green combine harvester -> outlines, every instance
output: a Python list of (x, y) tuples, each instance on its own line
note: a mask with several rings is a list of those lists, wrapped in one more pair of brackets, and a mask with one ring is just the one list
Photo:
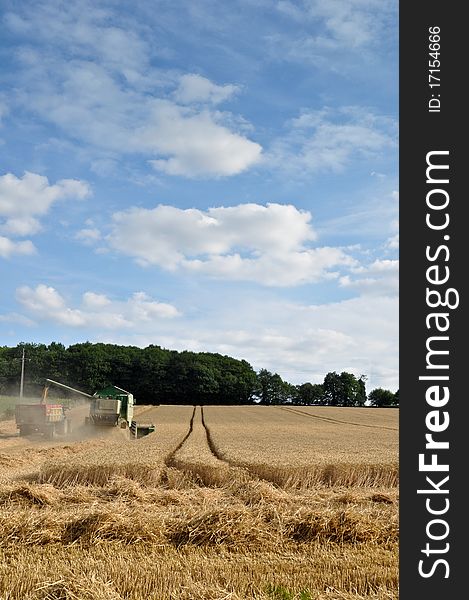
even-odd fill
[(47, 383), (43, 393), (43, 398), (47, 398), (47, 392), (51, 384), (58, 386), (86, 397), (90, 404), (89, 416), (85, 420), (86, 424), (97, 426), (109, 426), (114, 427), (129, 428), (132, 437), (138, 438), (155, 431), (155, 426), (152, 424), (138, 424), (133, 420), (135, 403), (133, 394), (117, 386), (111, 385), (91, 395), (59, 382), (50, 379), (46, 379)]
[(130, 426), (133, 419), (134, 399), (133, 395), (125, 390), (116, 386), (109, 386), (99, 391), (91, 397), (90, 406), (90, 414), (88, 418), (90, 422), (96, 425), (104, 425), (116, 426), (120, 425), (123, 428)]

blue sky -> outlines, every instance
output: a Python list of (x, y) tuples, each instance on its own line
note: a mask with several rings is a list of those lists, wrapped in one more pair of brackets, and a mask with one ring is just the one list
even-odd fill
[(369, 387), (398, 388), (398, 52), (397, 2), (382, 0), (333, 0), (135, 1), (17, 2), (2, 0), (0, 46), (0, 343), (11, 346), (23, 341), (40, 343), (89, 341), (219, 352), (247, 360), (257, 369), (268, 368), (293, 383), (320, 382), (329, 370), (367, 374)]

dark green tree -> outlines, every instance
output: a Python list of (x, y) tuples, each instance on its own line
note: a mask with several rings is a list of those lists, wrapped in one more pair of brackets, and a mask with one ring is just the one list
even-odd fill
[(335, 372), (330, 372), (326, 374), (323, 384), (325, 403), (331, 406), (363, 406), (366, 401), (366, 389), (365, 382), (366, 378), (363, 374), (358, 380), (353, 374), (344, 371), (340, 375)]
[(294, 402), (301, 405), (319, 405), (324, 403), (324, 388), (322, 384), (312, 384), (309, 382), (307, 382), (296, 386), (296, 393), (294, 398)]
[(291, 401), (296, 391), (294, 387), (283, 381), (280, 375), (276, 373), (272, 373), (266, 369), (261, 369), (257, 376), (257, 387), (256, 394), (257, 398), (261, 404), (269, 405), (284, 404)]
[(394, 401), (395, 395), (389, 390), (381, 388), (375, 388), (369, 393), (368, 397), (368, 401), (370, 406), (377, 407), (390, 406), (394, 405)]

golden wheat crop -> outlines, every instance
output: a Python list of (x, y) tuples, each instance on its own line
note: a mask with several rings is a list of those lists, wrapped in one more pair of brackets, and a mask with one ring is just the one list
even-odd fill
[[(339, 418), (341, 409), (334, 409), (330, 412), (323, 411), (320, 418), (314, 418), (298, 409), (255, 406), (237, 407), (208, 406), (204, 408), (205, 419), (214, 450), (218, 457), (233, 465), (246, 468), (257, 475), (281, 485), (297, 487), (310, 487), (322, 484), (330, 485), (395, 486), (398, 482), (398, 430), (391, 426), (373, 425), (369, 414), (365, 415), (364, 424), (360, 424), (361, 409), (356, 409), (352, 416), (349, 409)], [(349, 420), (354, 419), (353, 425)]]
[(359, 409), (351, 407), (311, 406), (284, 406), (280, 409), (309, 415), (314, 418), (333, 422), (344, 423), (348, 425), (364, 427), (368, 427), (398, 431), (399, 425), (399, 412), (398, 408), (382, 408), (360, 407)]

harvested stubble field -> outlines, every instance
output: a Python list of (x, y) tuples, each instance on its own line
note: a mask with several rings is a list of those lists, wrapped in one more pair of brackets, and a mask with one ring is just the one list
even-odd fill
[(4, 458), (0, 492), (0, 600), (242, 600), (246, 599), (351, 600), (398, 599), (398, 557), (397, 410), (380, 409), (336, 409), (293, 407), (191, 407), (162, 406), (139, 410), (142, 421), (156, 423), (156, 433), (134, 441), (121, 429), (90, 438), (49, 443), (13, 438), (10, 422), (0, 422), (0, 457)]

